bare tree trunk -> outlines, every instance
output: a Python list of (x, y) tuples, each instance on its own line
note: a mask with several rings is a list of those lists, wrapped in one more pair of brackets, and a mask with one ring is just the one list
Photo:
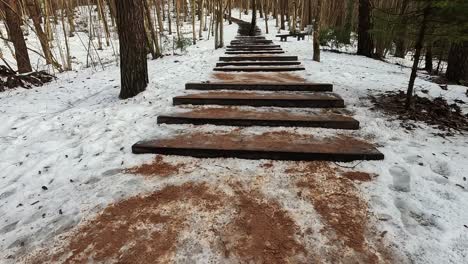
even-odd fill
[(358, 48), (357, 55), (363, 55), (368, 57), (372, 57), (373, 49), (374, 49), (373, 40), (370, 31), (372, 27), (371, 24), (371, 5), (370, 0), (359, 0), (359, 14), (358, 37)]
[(27, 48), (21, 27), (21, 18), (19, 15), (20, 13), (17, 5), (16, 0), (7, 0), (4, 2), (0, 1), (0, 6), (2, 10), (5, 10), (5, 18), (8, 29), (10, 39), (13, 43), (15, 50), (15, 55), (17, 63), (18, 71), (20, 73), (26, 73), (32, 71), (30, 60)]
[(117, 20), (120, 45), (121, 88), (120, 98), (125, 99), (133, 97), (146, 89), (148, 82), (148, 75), (146, 49), (146, 39), (144, 23), (144, 8), (141, 0), (116, 0)]
[(254, 36), (256, 32), (256, 17), (257, 15), (256, 0), (251, 0), (252, 6), (252, 13), (251, 26), (249, 34), (250, 36)]
[(407, 91), (406, 106), (408, 109), (411, 107), (412, 103), (414, 87), (415, 79), (416, 81), (418, 67), (421, 54), (421, 51), (423, 47), (428, 22), (431, 10), (431, 3), (430, 1), (424, 9), (423, 19), (420, 27), (418, 36), (416, 41), (415, 50), (414, 61)]
[(197, 37), (196, 35), (195, 14), (196, 11), (195, 6), (195, 0), (192, 0), (191, 3), (191, 7), (192, 13), (191, 11), (192, 19), (192, 31), (193, 45), (197, 44), (196, 43), (196, 39)]
[(426, 49), (425, 60), (425, 70), (430, 74), (434, 73), (433, 72), (433, 51), (432, 53), (433, 44), (431, 43), (427, 43)]
[(409, 0), (403, 0), (402, 5), (400, 11), (400, 17), (402, 18), (401, 25), (402, 30), (401, 31), (397, 38), (396, 43), (395, 41), (396, 47), (395, 56), (400, 58), (404, 58), (406, 55), (406, 40), (405, 40), (407, 32), (407, 27), (408, 19), (406, 13), (408, 8), (409, 2)]
[(322, 0), (317, 0), (317, 5), (316, 9), (314, 26), (313, 39), (313, 60), (319, 62), (320, 62), (320, 39), (319, 41), (320, 35), (321, 18), (322, 4)]
[(462, 80), (468, 80), (468, 41), (463, 41), (465, 42), (452, 43), (449, 54), (448, 61), (448, 66), (446, 76), (449, 81), (458, 83)]

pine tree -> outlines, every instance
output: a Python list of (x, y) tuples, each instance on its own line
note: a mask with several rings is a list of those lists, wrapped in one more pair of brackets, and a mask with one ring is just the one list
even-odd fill
[(120, 98), (125, 99), (130, 98), (145, 90), (148, 83), (147, 56), (146, 41), (146, 36), (144, 22), (144, 7), (141, 0), (116, 0), (117, 21), (120, 45), (120, 58), (121, 80), (121, 87)]

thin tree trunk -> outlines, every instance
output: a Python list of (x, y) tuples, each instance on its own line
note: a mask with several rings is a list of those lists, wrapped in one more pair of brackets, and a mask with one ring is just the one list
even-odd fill
[(146, 50), (146, 38), (144, 24), (144, 8), (141, 0), (116, 0), (117, 20), (120, 48), (121, 89), (120, 98), (125, 99), (130, 98), (145, 90), (148, 83), (148, 74)]
[(197, 39), (196, 33), (196, 29), (195, 20), (196, 22), (195, 13), (196, 12), (195, 5), (195, 0), (193, 0), (191, 1), (192, 19), (192, 31), (193, 45), (197, 44), (196, 43), (196, 37)]
[(425, 70), (430, 74), (434, 73), (433, 72), (433, 56), (432, 49), (433, 45), (432, 43), (428, 43), (426, 47), (425, 62)]
[(417, 76), (417, 72), (422, 49), (423, 47), (425, 37), (427, 28), (428, 20), (430, 15), (431, 9), (431, 3), (430, 1), (424, 9), (423, 20), (422, 20), (418, 35), (416, 42), (415, 49), (414, 61), (407, 91), (406, 108), (409, 109), (412, 105), (413, 94), (414, 88), (414, 84)]
[(407, 29), (408, 19), (406, 14), (410, 0), (403, 0), (400, 12), (401, 22), (401, 28), (402, 28), (401, 32), (398, 36), (396, 42), (395, 41), (396, 47), (395, 56), (400, 58), (404, 58), (406, 55), (406, 41)]
[(317, 5), (315, 15), (314, 29), (313, 36), (313, 60), (319, 62), (320, 62), (320, 39), (319, 41), (320, 35), (321, 16), (322, 6), (322, 0), (317, 0)]

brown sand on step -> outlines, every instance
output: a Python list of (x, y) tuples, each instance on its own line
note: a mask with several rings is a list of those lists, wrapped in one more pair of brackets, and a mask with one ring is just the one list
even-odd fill
[(212, 73), (212, 82), (218, 82), (235, 83), (239, 82), (248, 83), (284, 83), (288, 82), (301, 83), (305, 82), (305, 79), (296, 74), (282, 72), (278, 73)]

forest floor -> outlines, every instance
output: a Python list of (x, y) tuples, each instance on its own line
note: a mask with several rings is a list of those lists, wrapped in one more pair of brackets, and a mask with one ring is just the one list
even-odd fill
[[(212, 50), (213, 41), (202, 40), (181, 56), (169, 56), (149, 62), (150, 82), (147, 91), (129, 100), (119, 100), (119, 67), (108, 65), (106, 70), (85, 69), (59, 74), (57, 80), (38, 88), (9, 90), (0, 94), (0, 176), (0, 262), (11, 263), (94, 259), (100, 261), (118, 259), (122, 262), (235, 263), (253, 262), (282, 263), (392, 262), (397, 263), (465, 263), (468, 257), (468, 184), (466, 180), (468, 168), (468, 136), (456, 131), (450, 136), (441, 137), (439, 128), (417, 121), (410, 131), (395, 117), (374, 109), (371, 97), (390, 91), (404, 90), (409, 78), (410, 68), (353, 55), (322, 52), (322, 63), (312, 62), (312, 42), (291, 40), (280, 45), (291, 55), (297, 55), (307, 69), (300, 76), (311, 82), (330, 82), (345, 100), (348, 112), (361, 122), (361, 130), (348, 132), (314, 128), (238, 128), (211, 126), (189, 127), (196, 132), (230, 131), (253, 134), (290, 132), (305, 135), (326, 135), (338, 133), (362, 138), (377, 145), (386, 160), (348, 163), (308, 162), (226, 159), (199, 159), (173, 156), (133, 155), (130, 147), (138, 140), (179, 133), (188, 126), (156, 125), (156, 116), (173, 112), (172, 97), (186, 93), (184, 87), (185, 82), (210, 80), (219, 77), (212, 74), (212, 69), (224, 50)], [(428, 98), (443, 97), (451, 104), (458, 100), (468, 101), (465, 87), (452, 85), (446, 90), (419, 77), (416, 82), (416, 94)], [(236, 35), (237, 25), (226, 26), (226, 43)], [(468, 105), (459, 103), (462, 113), (468, 114)], [(275, 40), (275, 31), (267, 37)]]

